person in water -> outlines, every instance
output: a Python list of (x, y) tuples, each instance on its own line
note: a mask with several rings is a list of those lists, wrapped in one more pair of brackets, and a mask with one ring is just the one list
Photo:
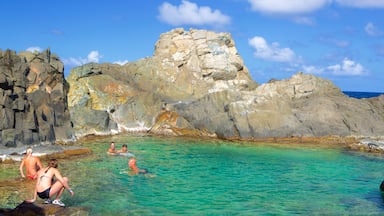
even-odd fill
[(121, 150), (118, 151), (118, 153), (128, 153), (127, 144), (123, 144)]
[(137, 164), (135, 157), (134, 157), (130, 159), (128, 163), (129, 168), (131, 169), (133, 174), (145, 174), (149, 172), (145, 169), (140, 169), (138, 168), (136, 162)]
[(110, 147), (107, 152), (109, 154), (114, 155), (118, 153), (115, 147), (115, 143), (113, 142), (111, 142)]
[(38, 170), (42, 169), (43, 167), (41, 162), (39, 158), (35, 156), (32, 155), (33, 152), (31, 147), (28, 147), (26, 150), (26, 154), (24, 158), (22, 160), (19, 168), (21, 177), (24, 178), (25, 178), (24, 171), (24, 165), (26, 168), (26, 177), (29, 179), (34, 180), (37, 178), (37, 174)]
[[(50, 159), (47, 167), (38, 171), (38, 175), (36, 185), (34, 191), (34, 195), (33, 199), (26, 201), (29, 202), (35, 202), (37, 197), (37, 196), (42, 199), (45, 199), (44, 204), (53, 204), (58, 205), (64, 207), (65, 205), (60, 199), (60, 198), (66, 188), (72, 197), (74, 194), (73, 190), (69, 186), (67, 177), (63, 177), (57, 168), (58, 166), (58, 161), (55, 159)], [(56, 180), (53, 180), (55, 176)], [(53, 202), (52, 200), (55, 195)]]

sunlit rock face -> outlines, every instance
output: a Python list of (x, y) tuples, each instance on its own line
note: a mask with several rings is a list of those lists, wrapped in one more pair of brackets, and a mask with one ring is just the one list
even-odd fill
[(64, 78), (64, 68), (62, 63), (56, 55), (51, 53), (49, 49), (40, 53), (24, 52), (18, 54), (14, 51), (9, 50), (3, 51), (0, 50), (0, 105), (1, 120), (0, 124), (1, 140), (1, 146), (14, 147), (21, 145), (28, 145), (44, 143), (52, 143), (58, 141), (67, 142), (73, 140), (72, 127), (67, 102), (67, 94), (69, 87)]
[(338, 135), (343, 136), (377, 136), (384, 133), (384, 119), (383, 99), (369, 100), (360, 100), (347, 97), (333, 83), (328, 80), (300, 72), (285, 80), (273, 80), (261, 86), (251, 79), (248, 70), (236, 49), (235, 43), (229, 34), (193, 29), (186, 31), (182, 29), (175, 29), (161, 35), (155, 46), (154, 55), (124, 65), (110, 64), (88, 64), (73, 69), (68, 78), (70, 85), (68, 101), (74, 132), (78, 137), (93, 134), (113, 134), (127, 131), (140, 132), (173, 136), (185, 135), (192, 136), (204, 136), (228, 138), (294, 137)]
[(161, 35), (155, 47), (154, 56), (129, 63), (123, 66), (111, 64), (89, 64), (73, 69), (67, 79), (71, 86), (68, 97), (75, 132), (79, 137), (88, 134), (112, 134), (124, 131), (149, 131), (162, 134), (180, 134), (180, 129), (192, 129), (188, 133), (196, 134), (195, 126), (188, 124), (180, 115), (176, 124), (161, 124), (154, 122), (158, 119), (157, 115), (163, 114), (165, 110), (172, 108), (174, 104), (183, 103), (193, 101), (213, 92), (219, 92), (226, 89), (241, 90), (249, 90), (257, 88), (257, 83), (251, 79), (249, 73), (237, 51), (230, 35), (226, 33), (218, 33), (202, 30), (195, 30), (185, 31), (181, 29), (176, 29)]

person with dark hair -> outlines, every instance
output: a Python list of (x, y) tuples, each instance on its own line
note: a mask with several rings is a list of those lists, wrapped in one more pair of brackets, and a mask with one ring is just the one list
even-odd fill
[[(34, 192), (34, 198), (26, 201), (31, 202), (35, 202), (38, 195), (41, 199), (45, 199), (45, 204), (53, 204), (58, 205), (64, 207), (65, 205), (60, 199), (60, 198), (65, 188), (70, 193), (72, 197), (74, 194), (73, 190), (69, 186), (67, 177), (63, 177), (57, 168), (58, 166), (58, 161), (55, 159), (50, 159), (47, 167), (38, 171), (37, 176), (37, 180)], [(52, 199), (55, 195), (55, 198), (52, 202)], [(54, 180), (54, 176), (55, 178), (57, 180)]]
[[(28, 179), (35, 180), (37, 177), (37, 171), (43, 168), (42, 164), (39, 158), (35, 156), (32, 155), (32, 151), (33, 152), (31, 147), (28, 147), (26, 150), (26, 154), (24, 158), (22, 160), (19, 168), (20, 172), (20, 174), (22, 177), (23, 178), (27, 177)], [(25, 176), (24, 174), (24, 165), (26, 168), (26, 174)]]
[(120, 153), (127, 153), (128, 151), (127, 144), (123, 144), (121, 150), (117, 151)]

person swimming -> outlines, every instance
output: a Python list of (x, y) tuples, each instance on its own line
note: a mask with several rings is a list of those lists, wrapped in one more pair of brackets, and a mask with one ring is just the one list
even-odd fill
[(137, 162), (135, 157), (134, 157), (130, 159), (128, 163), (129, 168), (131, 169), (133, 174), (145, 174), (149, 172), (145, 169), (139, 169), (137, 166)]
[(123, 144), (121, 150), (117, 151), (120, 153), (128, 153), (128, 151), (127, 144)]
[(115, 143), (113, 142), (111, 142), (110, 147), (107, 152), (108, 154), (112, 155), (116, 155), (118, 152), (115, 147)]

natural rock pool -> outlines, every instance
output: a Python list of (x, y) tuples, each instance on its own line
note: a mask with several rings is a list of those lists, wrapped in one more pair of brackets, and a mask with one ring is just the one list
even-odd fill
[[(215, 140), (119, 136), (80, 143), (81, 145), (92, 149), (93, 155), (71, 160), (59, 160), (59, 168), (62, 174), (69, 177), (71, 186), (76, 194), (72, 198), (65, 192), (62, 201), (68, 206), (87, 206), (91, 208), (91, 215), (298, 215), (378, 215), (384, 213), (384, 205), (379, 186), (384, 177), (382, 170), (384, 158), (380, 155), (352, 152), (338, 147), (293, 144), (287, 145), (226, 142)], [(108, 156), (106, 152), (111, 141), (115, 142), (118, 149), (124, 144), (128, 144), (128, 150), (136, 155), (138, 167), (150, 170), (150, 175), (128, 175), (128, 157), (120, 156)], [(26, 193), (29, 187), (23, 180), (18, 187), (0, 189), (1, 195), (0, 208), (13, 208), (24, 199), (31, 198)], [(18, 178), (18, 164), (2, 166), (0, 178)]]

